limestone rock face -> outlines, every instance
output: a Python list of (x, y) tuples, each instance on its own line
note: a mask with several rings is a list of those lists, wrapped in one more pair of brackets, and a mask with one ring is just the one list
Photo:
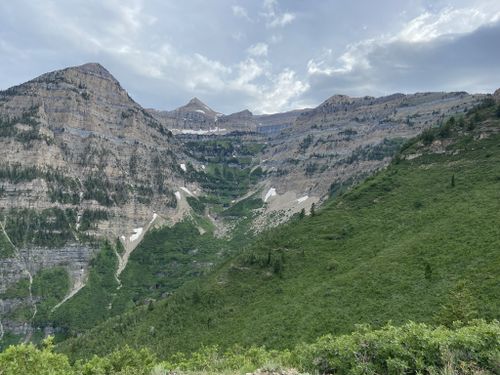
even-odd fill
[[(37, 170), (34, 177), (23, 181), (2, 180), (3, 192), (0, 196), (0, 211), (28, 206), (40, 210), (53, 207), (74, 209), (80, 217), (86, 210), (104, 210), (111, 219), (98, 223), (94, 234), (101, 237), (115, 238), (149, 221), (155, 211), (167, 218), (175, 210), (176, 200), (173, 194), (182, 178), (178, 160), (184, 160), (183, 153), (171, 133), (138, 104), (134, 102), (111, 74), (99, 64), (92, 63), (45, 74), (33, 80), (0, 93), (0, 116), (6, 136), (0, 138), (0, 169), (16, 169), (18, 173), (24, 173), (30, 168)], [(47, 177), (54, 174), (58, 177)]]
[[(131, 98), (116, 79), (102, 65), (91, 63), (48, 73), (0, 93), (0, 330), (29, 335), (30, 321), (15, 320), (16, 312), (37, 301), (26, 297), (16, 298), (1, 296), (29, 276), (34, 277), (40, 270), (60, 266), (69, 273), (74, 294), (85, 283), (89, 265), (99, 239), (120, 240), (125, 249), (118, 257), (117, 281), (130, 255), (150, 227), (177, 222), (191, 211), (187, 198), (207, 194), (218, 196), (224, 188), (224, 180), (208, 175), (220, 167), (241, 168), (229, 174), (237, 186), (240, 182), (235, 176), (255, 173), (256, 177), (241, 197), (231, 197), (231, 204), (259, 193), (264, 203), (252, 228), (258, 231), (285, 221), (294, 213), (303, 209), (308, 213), (313, 204), (387, 165), (402, 142), (452, 115), (462, 114), (483, 99), (485, 95), (470, 95), (464, 92), (442, 93), (395, 94), (379, 98), (369, 97), (353, 98), (342, 95), (333, 96), (315, 108), (259, 116), (247, 110), (224, 116), (196, 98), (174, 111), (145, 110)], [(212, 217), (207, 208), (205, 215), (222, 234), (230, 227)], [(227, 149), (219, 149), (215, 140), (222, 140)], [(493, 96), (498, 100), (500, 95), (498, 89)]]
[[(73, 287), (84, 282), (89, 262), (96, 249), (96, 240), (107, 239), (113, 243), (119, 238), (128, 250), (137, 244), (133, 237), (136, 228), (148, 228), (153, 224), (170, 223), (181, 218), (177, 213), (177, 199), (173, 193), (184, 185), (184, 172), (179, 165), (189, 161), (179, 144), (168, 130), (132, 99), (113, 76), (99, 64), (92, 63), (48, 73), (25, 83), (0, 92), (0, 220), (3, 224), (0, 233), (0, 294), (30, 273), (34, 275), (42, 269), (61, 265), (68, 271)], [(17, 302), (0, 298), (0, 324), (16, 305), (27, 303), (22, 299)], [(16, 327), (17, 323), (10, 321), (9, 325)]]

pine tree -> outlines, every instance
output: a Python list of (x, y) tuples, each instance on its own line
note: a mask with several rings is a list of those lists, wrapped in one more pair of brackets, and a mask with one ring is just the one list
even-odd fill
[(475, 306), (477, 306), (475, 298), (464, 281), (460, 281), (456, 285), (450, 292), (444, 304), (442, 305), (440, 310), (435, 317), (436, 323), (451, 327), (455, 321), (466, 323), (478, 317), (478, 313)]

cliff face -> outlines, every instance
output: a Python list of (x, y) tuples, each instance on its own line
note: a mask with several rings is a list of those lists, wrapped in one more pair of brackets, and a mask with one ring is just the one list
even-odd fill
[[(183, 157), (180, 147), (172, 137), (171, 133), (129, 97), (110, 73), (97, 63), (85, 65), (45, 74), (29, 82), (0, 93), (0, 118), (2, 125), (0, 156), (3, 177), (0, 204), (3, 213), (11, 209), (42, 210), (52, 208), (73, 210), (76, 215), (76, 222), (70, 222), (73, 227), (89, 235), (112, 238), (127, 234), (131, 229), (144, 224), (151, 220), (154, 210), (169, 216), (176, 207), (176, 199), (173, 193), (179, 184), (181, 171), (179, 165)], [(92, 225), (79, 226), (80, 219), (91, 219), (90, 210), (103, 212), (98, 218), (114, 218), (110, 220), (90, 220)]]
[[(49, 73), (0, 93), (0, 218), (2, 225), (0, 247), (0, 294), (15, 286), (24, 279), (34, 277), (40, 270), (60, 266), (69, 274), (70, 288), (76, 289), (85, 283), (88, 265), (98, 240), (105, 238), (114, 242), (119, 237), (125, 248), (124, 262), (150, 225), (168, 223), (180, 219), (174, 192), (184, 185), (180, 164), (187, 162), (182, 149), (171, 133), (139, 105), (132, 100), (114, 77), (99, 64), (88, 64)], [(34, 302), (27, 296), (12, 299), (4, 296), (1, 303), (0, 317), (6, 327), (19, 327), (27, 319), (14, 312)]]
[[(387, 164), (403, 141), (453, 115), (462, 114), (485, 97), (460, 93), (427, 93), (410, 95), (396, 94), (382, 98), (334, 96), (315, 108), (268, 115), (255, 115), (247, 110), (223, 116), (195, 98), (186, 105), (173, 111), (145, 110), (133, 100), (108, 71), (98, 64), (86, 64), (49, 73), (0, 93), (0, 342), (4, 332), (15, 333), (29, 339), (37, 318), (37, 309), (56, 309), (86, 285), (91, 261), (95, 260), (99, 241), (107, 238), (114, 245), (119, 241), (123, 247), (114, 246), (107, 255), (107, 272), (121, 289), (120, 273), (126, 269), (129, 256), (151, 227), (174, 223), (191, 214), (200, 236), (231, 236), (237, 221), (247, 215), (252, 217), (247, 233), (256, 232), (287, 220), (292, 214), (303, 209), (308, 213), (311, 206)], [(61, 288), (48, 295), (36, 290), (39, 283)], [(181, 251), (198, 252), (180, 241)], [(196, 275), (200, 266), (193, 259), (191, 274)]]
[(368, 97), (356, 98), (340, 95), (333, 96), (317, 107), (300, 113), (292, 125), (271, 140), (262, 157), (265, 161), (261, 166), (272, 172), (267, 183), (279, 192), (295, 191), (305, 195), (323, 196), (331, 189), (335, 190), (348, 181), (355, 181), (386, 165), (404, 140), (419, 134), (424, 129), (434, 126), (452, 116), (460, 116), (483, 99), (485, 95), (472, 95), (461, 93), (422, 93), (410, 95), (397, 94), (378, 98)]

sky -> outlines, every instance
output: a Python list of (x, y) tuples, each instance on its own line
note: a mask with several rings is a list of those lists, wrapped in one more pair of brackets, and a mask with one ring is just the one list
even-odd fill
[(249, 108), (253, 113), (270, 113), (315, 106), (335, 94), (380, 96), (397, 92), (408, 93), (428, 91), (467, 91), (471, 93), (488, 93), (500, 87), (500, 0), (457, 1), (427, 0), (110, 0), (1, 0), (0, 5), (0, 90), (22, 83), (46, 72), (91, 62), (99, 62), (113, 74), (134, 99), (144, 107), (171, 110), (197, 97), (217, 111), (227, 114)]

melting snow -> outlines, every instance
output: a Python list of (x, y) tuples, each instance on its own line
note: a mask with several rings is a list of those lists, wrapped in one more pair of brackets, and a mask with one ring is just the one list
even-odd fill
[(175, 195), (178, 200), (181, 200), (181, 195), (179, 191), (177, 191), (176, 190)]
[(187, 171), (186, 164), (182, 163), (181, 162), (180, 167), (185, 173)]
[(195, 195), (191, 193), (187, 188), (183, 187), (179, 188), (188, 194), (188, 195), (193, 196)]
[(158, 215), (155, 213), (153, 213), (153, 216), (151, 222), (150, 220), (150, 224), (152, 224), (154, 222)]
[(202, 170), (205, 170), (205, 165), (203, 165), (201, 166)]
[(270, 188), (266, 195), (264, 199), (264, 202), (268, 202), (267, 201), (270, 197), (275, 196), (277, 195), (276, 190), (275, 188)]
[(130, 240), (131, 242), (135, 241), (139, 238), (143, 231), (143, 228), (137, 228), (133, 229), (134, 234), (130, 236)]
[(171, 130), (175, 133), (184, 134), (201, 135), (213, 133), (224, 132), (227, 130), (224, 128), (214, 127), (216, 128), (211, 128), (207, 130), (201, 130), (203, 129), (198, 130), (188, 129), (173, 129)]
[(196, 111), (196, 112), (205, 114), (205, 111), (198, 109), (194, 111)]
[(306, 196), (304, 196), (300, 198), (297, 199), (297, 202), (300, 203), (301, 203), (307, 200), (309, 198), (306, 194)]

